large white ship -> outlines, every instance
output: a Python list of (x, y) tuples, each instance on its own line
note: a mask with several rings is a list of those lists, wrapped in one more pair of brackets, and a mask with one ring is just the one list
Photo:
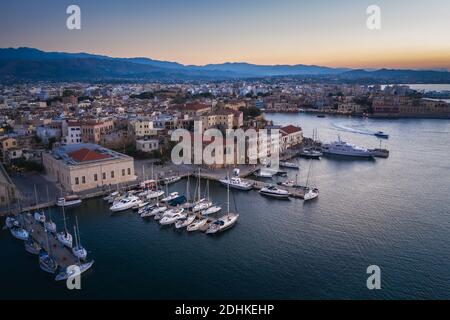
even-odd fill
[(373, 154), (370, 150), (356, 146), (346, 142), (342, 141), (339, 136), (339, 141), (328, 144), (323, 145), (322, 150), (323, 154), (334, 155), (364, 158), (372, 158)]

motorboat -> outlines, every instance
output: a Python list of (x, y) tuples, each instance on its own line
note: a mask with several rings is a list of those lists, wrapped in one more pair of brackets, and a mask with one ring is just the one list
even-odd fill
[(134, 207), (133, 206), (133, 210), (135, 210), (139, 212), (142, 209), (146, 208), (150, 203), (148, 202), (141, 201), (141, 203), (140, 203)]
[(160, 220), (160, 224), (163, 225), (169, 225), (174, 223), (181, 219), (188, 217), (187, 216), (187, 214), (183, 214), (184, 210), (183, 208), (178, 208), (180, 209), (174, 209), (170, 210), (164, 214), (163, 218)]
[(277, 188), (276, 186), (272, 185), (265, 187), (260, 190), (260, 194), (262, 195), (280, 199), (287, 199), (290, 197), (290, 193), (286, 190)]
[(28, 240), (29, 236), (29, 232), (23, 228), (19, 227), (14, 227), (10, 229), (10, 231), (13, 237), (14, 237), (17, 239), (25, 241)]
[(185, 228), (183, 227), (187, 227), (192, 223), (193, 223), (196, 218), (196, 216), (194, 215), (190, 215), (186, 217), (179, 220), (175, 223), (175, 227), (178, 229)]
[(215, 221), (209, 225), (208, 229), (206, 230), (206, 234), (214, 234), (220, 232), (222, 232), (234, 226), (237, 221), (239, 217), (239, 214), (232, 213), (228, 213)]
[(89, 261), (91, 262), (84, 263), (80, 263), (74, 266), (70, 266), (63, 271), (58, 274), (55, 278), (55, 281), (63, 281), (75, 276), (80, 275), (88, 270), (93, 266), (94, 262), (95, 261)]
[(303, 149), (299, 154), (301, 157), (313, 159), (320, 159), (323, 155), (323, 153), (317, 150), (311, 149)]
[(25, 246), (25, 251), (26, 251), (31, 254), (35, 255), (39, 255), (39, 252), (40, 254), (42, 247), (35, 241), (30, 236), (27, 241), (26, 240), (24, 244)]
[(16, 228), (20, 227), (20, 221), (12, 217), (8, 216), (5, 221), (5, 224), (8, 229)]
[(280, 167), (281, 167), (293, 169), (298, 169), (300, 168), (298, 164), (293, 163), (289, 162), (281, 162), (279, 163)]
[(319, 189), (317, 188), (307, 188), (307, 191), (304, 196), (304, 201), (309, 201), (314, 199), (318, 197), (319, 195)]
[(56, 236), (58, 241), (68, 248), (72, 248), (73, 244), (73, 238), (71, 234), (65, 230), (56, 234)]
[(253, 185), (251, 183), (243, 181), (238, 177), (234, 177), (228, 178), (223, 179), (220, 180), (220, 183), (225, 186), (230, 186), (230, 188), (232, 188), (240, 190), (248, 191), (253, 189)]
[(212, 206), (206, 210), (201, 213), (203, 216), (207, 216), (212, 215), (221, 211), (222, 209), (222, 207), (215, 205)]
[(129, 210), (135, 208), (135, 207), (140, 205), (142, 201), (137, 197), (135, 196), (131, 196), (125, 198), (114, 204), (110, 208), (111, 211), (115, 212), (119, 212)]
[(171, 176), (173, 177), (168, 177), (163, 179), (163, 183), (166, 185), (172, 184), (181, 180), (182, 178), (179, 176)]
[(121, 194), (117, 191), (114, 192), (103, 198), (103, 200), (108, 201), (115, 198), (119, 196)]
[(265, 179), (269, 179), (273, 177), (273, 176), (277, 174), (277, 171), (273, 170), (265, 169), (261, 169), (254, 173), (254, 174), (256, 177)]
[(149, 215), (146, 216), (154, 216), (164, 212), (168, 210), (169, 209), (165, 206), (158, 206), (152, 210)]
[(59, 198), (57, 202), (57, 206), (64, 207), (68, 207), (72, 206), (79, 205), (83, 202), (82, 201), (77, 195), (72, 195), (68, 196)]
[(373, 158), (372, 152), (367, 149), (356, 146), (343, 141), (339, 137), (339, 141), (328, 144), (326, 144), (322, 147), (322, 151), (324, 154), (342, 156), (362, 158)]
[(173, 192), (171, 193), (166, 197), (160, 200), (161, 202), (166, 203), (171, 201), (179, 197), (179, 193), (177, 192)]
[(142, 207), (138, 210), (138, 214), (141, 215), (144, 213), (146, 213), (154, 209), (157, 206), (154, 204), (148, 204), (143, 207)]
[(157, 199), (161, 197), (165, 194), (165, 192), (161, 190), (154, 190), (156, 191), (151, 191), (147, 194), (146, 198), (149, 200)]
[(296, 184), (294, 180), (289, 180), (282, 182), (278, 183), (278, 185), (286, 187), (294, 187)]
[(57, 262), (46, 252), (42, 250), (39, 255), (39, 264), (41, 269), (46, 272), (52, 274), (56, 273), (58, 266)]
[(209, 209), (213, 204), (212, 202), (205, 199), (201, 199), (201, 200), (197, 202), (195, 206), (192, 208), (192, 212), (194, 213), (203, 211)]
[(383, 132), (384, 131), (379, 131), (377, 132), (373, 135), (379, 138), (385, 139), (389, 139), (389, 135), (388, 134)]
[(208, 219), (206, 218), (200, 218), (202, 219), (197, 219), (192, 222), (188, 227), (187, 225), (187, 231), (189, 232), (198, 231), (207, 225), (208, 221)]
[(45, 213), (43, 212), (36, 211), (34, 214), (34, 218), (37, 222), (41, 223), (45, 223), (46, 219)]

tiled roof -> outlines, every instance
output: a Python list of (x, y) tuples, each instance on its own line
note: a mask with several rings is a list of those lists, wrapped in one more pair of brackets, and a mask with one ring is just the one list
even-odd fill
[(301, 131), (301, 129), (292, 125), (288, 125), (290, 126), (281, 127), (283, 128), (279, 129), (287, 134), (291, 134), (296, 133), (300, 131)]
[(86, 162), (100, 160), (111, 158), (111, 156), (107, 154), (103, 154), (86, 148), (83, 148), (76, 151), (69, 153), (69, 156), (74, 160), (78, 162)]

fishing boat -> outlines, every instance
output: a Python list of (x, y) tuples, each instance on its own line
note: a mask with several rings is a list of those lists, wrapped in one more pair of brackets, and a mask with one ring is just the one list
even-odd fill
[(169, 202), (179, 197), (179, 193), (177, 192), (173, 192), (171, 193), (166, 197), (162, 199), (161, 198), (161, 202), (165, 203), (168, 202)]
[(10, 231), (13, 237), (14, 237), (17, 239), (25, 241), (28, 240), (29, 236), (29, 232), (23, 228), (19, 227), (14, 227), (10, 229)]
[(188, 227), (187, 225), (187, 231), (190, 232), (198, 231), (207, 225), (208, 221), (208, 219), (206, 218), (195, 219)]
[(81, 260), (85, 260), (87, 256), (87, 251), (81, 244), (81, 240), (80, 235), (78, 221), (76, 216), (76, 224), (74, 227), (75, 242), (75, 246), (72, 248), (72, 252), (77, 258)]
[(72, 235), (68, 232), (67, 227), (66, 217), (64, 207), (63, 205), (62, 209), (63, 213), (64, 229), (64, 230), (56, 235), (58, 241), (68, 248), (72, 248), (73, 244), (73, 239)]
[(26, 240), (24, 244), (25, 248), (25, 252), (26, 251), (31, 254), (35, 255), (39, 255), (39, 252), (40, 254), (42, 248), (41, 247), (32, 237), (29, 237), (27, 241)]
[(178, 220), (175, 224), (175, 227), (178, 229), (184, 228), (189, 226), (192, 222), (193, 223), (196, 218), (196, 216), (194, 215), (190, 215), (186, 217)]
[(184, 209), (182, 208), (178, 208), (176, 209), (172, 209), (165, 212), (160, 222), (161, 225), (168, 225), (172, 224), (181, 219), (187, 217), (187, 214), (184, 213)]
[(377, 132), (373, 135), (379, 138), (385, 139), (389, 139), (389, 135), (386, 133), (382, 131), (379, 131)]
[[(206, 231), (206, 234), (214, 234), (225, 231), (235, 225), (239, 217), (239, 214), (235, 213), (230, 213), (230, 188), (228, 185), (227, 190), (227, 214), (226, 214), (218, 219), (211, 223)], [(236, 201), (235, 204), (236, 206)]]
[(134, 196), (130, 196), (125, 198), (114, 204), (109, 209), (113, 212), (119, 212), (129, 210), (141, 204), (142, 202), (138, 197)]
[(280, 167), (281, 167), (293, 169), (298, 169), (300, 168), (298, 164), (293, 163), (289, 162), (281, 162), (279, 163)]
[(69, 207), (79, 205), (83, 202), (82, 201), (77, 195), (70, 195), (68, 196), (59, 198), (57, 202), (57, 206), (64, 207)]
[(265, 187), (260, 190), (260, 194), (262, 195), (271, 197), (279, 199), (289, 199), (290, 195), (290, 193), (286, 190), (277, 188), (277, 187), (273, 185), (268, 185), (270, 186)]
[(70, 266), (63, 271), (58, 274), (55, 278), (55, 281), (63, 281), (81, 274), (85, 272), (90, 269), (93, 265), (95, 261), (94, 260), (86, 263), (78, 263), (74, 268), (74, 266)]
[(46, 272), (52, 274), (56, 273), (58, 266), (57, 262), (44, 250), (41, 250), (40, 254), (39, 255), (39, 264), (41, 269)]

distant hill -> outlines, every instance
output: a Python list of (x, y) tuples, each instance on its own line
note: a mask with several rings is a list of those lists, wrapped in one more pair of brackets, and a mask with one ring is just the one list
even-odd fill
[(389, 70), (385, 69), (372, 71), (362, 70), (353, 70), (345, 68), (333, 68), (311, 65), (257, 65), (246, 63), (234, 63), (212, 64), (203, 66), (185, 65), (173, 62), (155, 60), (143, 57), (131, 58), (115, 58), (102, 55), (83, 53), (45, 52), (37, 49), (25, 48), (6, 48), (0, 49), (0, 82), (47, 81), (111, 81), (132, 80), (167, 81), (190, 80), (218, 80), (283, 76), (304, 76), (331, 77), (346, 80), (370, 79), (403, 82), (413, 82), (446, 83), (450, 82), (450, 72), (440, 71)]

